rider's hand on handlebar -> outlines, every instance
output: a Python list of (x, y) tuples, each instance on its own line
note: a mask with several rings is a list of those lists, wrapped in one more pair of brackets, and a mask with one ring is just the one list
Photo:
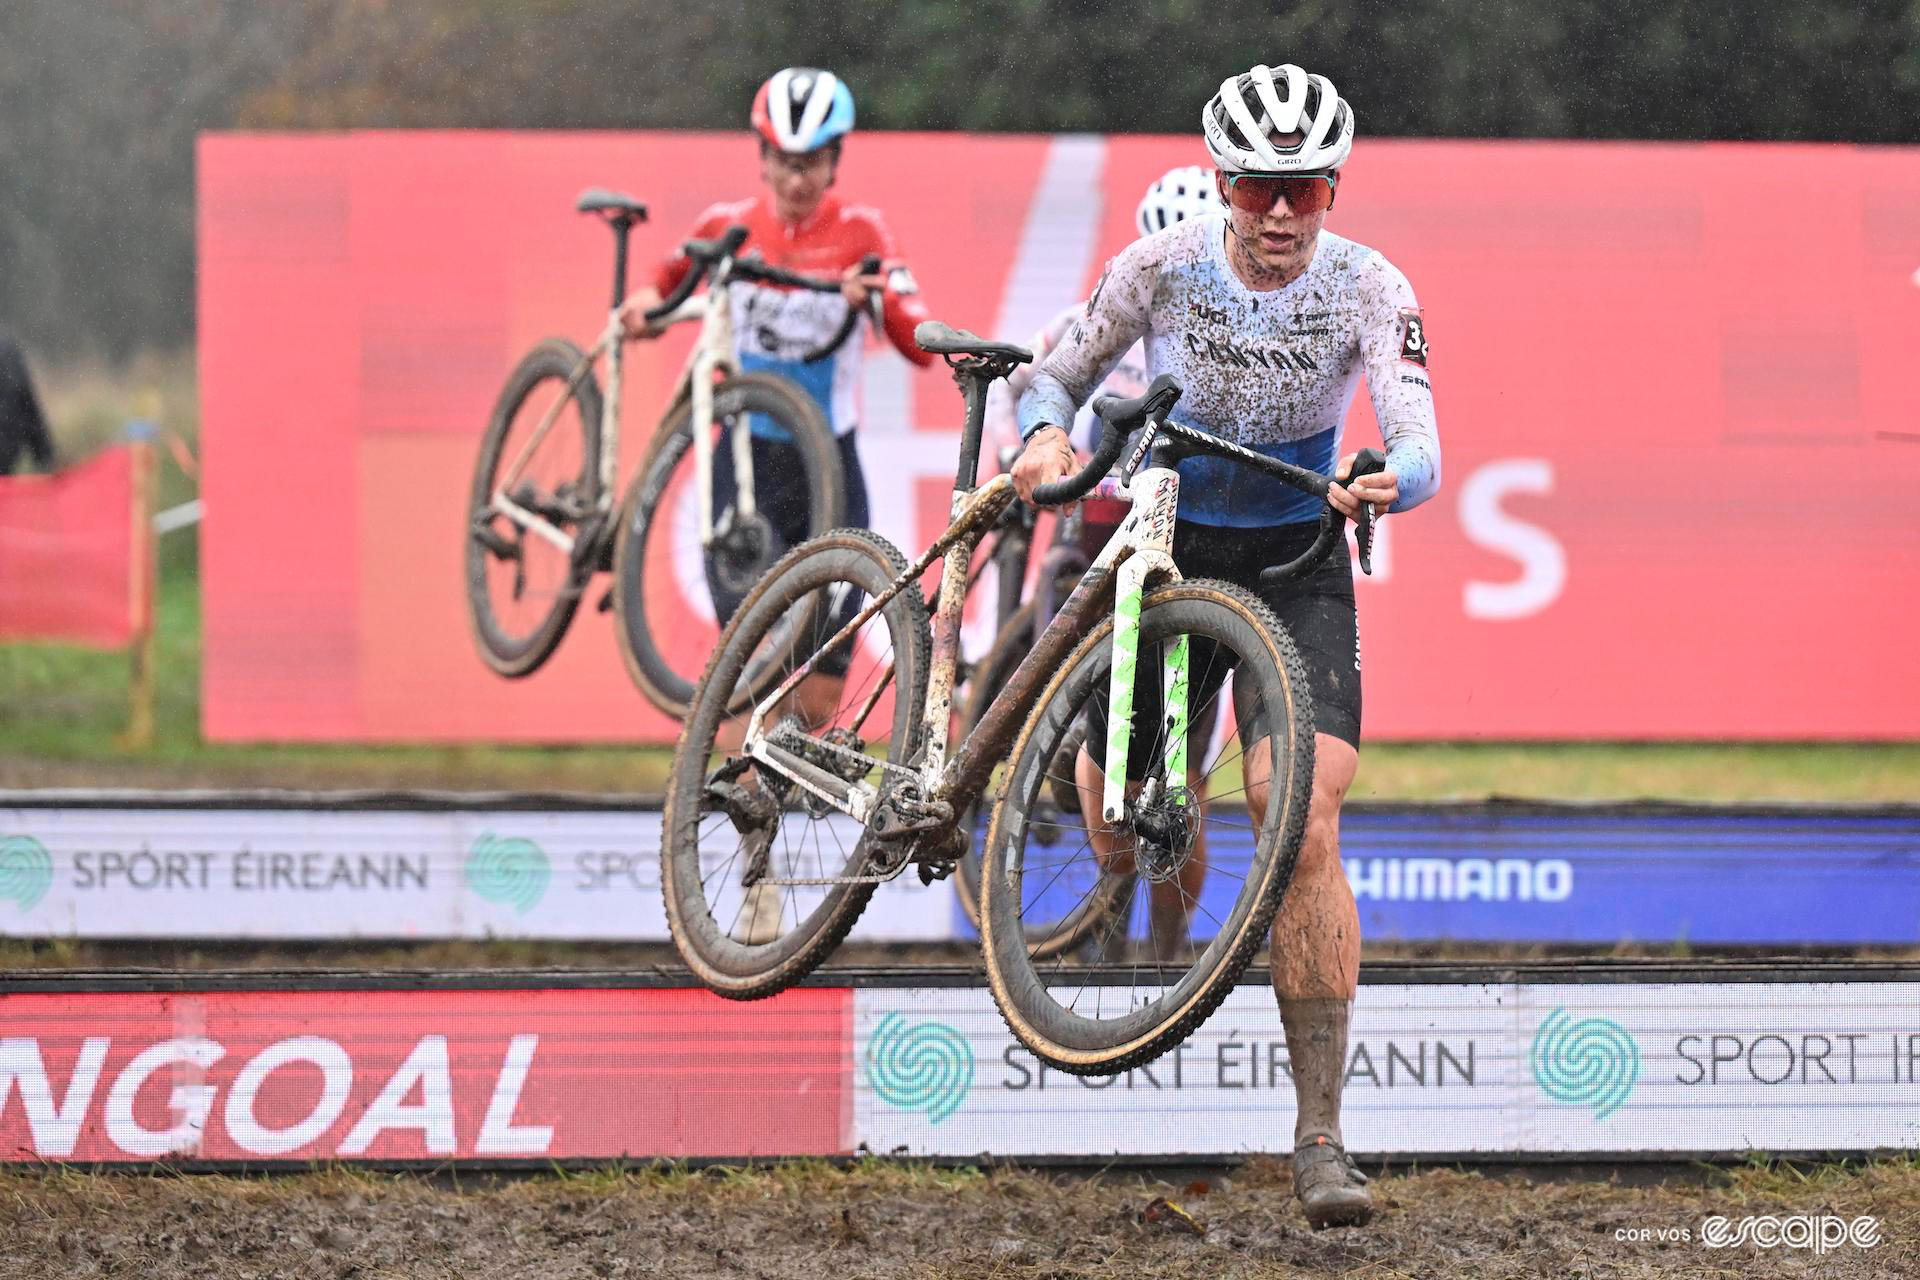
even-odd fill
[(870, 293), (884, 292), (887, 278), (884, 272), (862, 274), (860, 264), (855, 264), (847, 269), (841, 283), (841, 292), (851, 308), (857, 311), (868, 305)]
[(1329, 486), (1328, 501), (1350, 519), (1358, 519), (1361, 501), (1373, 504), (1375, 516), (1384, 515), (1388, 507), (1399, 495), (1397, 478), (1391, 468), (1361, 477), (1349, 487), (1344, 483), (1351, 474), (1357, 453), (1348, 453), (1339, 460), (1334, 475), (1337, 482)]
[(619, 311), (619, 318), (626, 337), (631, 340), (657, 337), (664, 330), (647, 320), (645, 313), (659, 306), (663, 300), (661, 294), (649, 286), (636, 291), (623, 302)]
[[(1021, 499), (1031, 504), (1036, 487), (1073, 475), (1082, 464), (1066, 432), (1057, 426), (1044, 426), (1031, 436), (1012, 468), (1012, 480), (1017, 493)], [(1071, 514), (1075, 504), (1068, 504), (1057, 509), (1062, 519)]]

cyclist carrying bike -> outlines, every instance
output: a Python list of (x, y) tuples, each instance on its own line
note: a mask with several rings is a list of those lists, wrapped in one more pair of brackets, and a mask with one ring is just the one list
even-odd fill
[[(1067, 432), (1076, 410), (1137, 340), (1144, 343), (1149, 374), (1171, 373), (1185, 390), (1172, 417), (1341, 481), (1350, 475), (1354, 455), (1338, 456), (1342, 420), (1356, 382), (1364, 374), (1386, 445), (1387, 469), (1330, 487), (1328, 500), (1350, 517), (1366, 502), (1378, 513), (1408, 511), (1434, 494), (1441, 474), (1424, 318), (1405, 276), (1376, 251), (1322, 230), (1355, 136), (1354, 113), (1329, 80), (1291, 65), (1261, 65), (1225, 81), (1203, 110), (1202, 125), (1226, 216), (1189, 220), (1135, 243), (1112, 260), (1077, 324), (1039, 369), (1019, 408), (1025, 448), (1012, 473), (1022, 497), (1078, 467)], [(1312, 1226), (1361, 1225), (1372, 1216), (1371, 1193), (1344, 1150), (1339, 1113), (1360, 950), (1358, 912), (1338, 854), (1339, 814), (1357, 768), (1361, 714), (1360, 657), (1349, 560), (1343, 544), (1307, 577), (1260, 594), (1288, 628), (1307, 667), (1317, 720), (1316, 763), (1305, 841), (1271, 935), (1271, 963), (1298, 1102), (1293, 1161), (1295, 1187)], [(1319, 502), (1249, 469), (1205, 456), (1184, 459), (1173, 557), (1186, 576), (1224, 578), (1258, 591), (1260, 571), (1296, 556), (1314, 539)], [(1078, 778), (1099, 854), (1125, 857), (1113, 832), (1098, 828), (1101, 761), (1083, 749)], [(1196, 658), (1193, 706), (1212, 702), (1226, 675)], [(1264, 808), (1266, 753), (1247, 751), (1249, 809)], [(1235, 706), (1244, 742), (1260, 738), (1264, 708)], [(1145, 683), (1136, 693), (1136, 724), (1151, 723), (1159, 692)], [(1129, 777), (1145, 776), (1152, 734), (1135, 734), (1142, 760), (1128, 762)], [(1099, 752), (1105, 733), (1089, 733), (1089, 747)]]
[[(1193, 165), (1171, 168), (1147, 188), (1135, 210), (1138, 237), (1146, 238), (1191, 218), (1220, 217), (1225, 210), (1209, 169)], [(1019, 445), (1018, 400), (1024, 395), (1048, 355), (1068, 337), (1087, 309), (1083, 302), (1068, 305), (1027, 341), (1035, 361), (1019, 367), (988, 392), (988, 423), (1003, 446)], [(1205, 872), (1204, 824), (1178, 879), (1151, 885), (1149, 939), (1156, 956), (1168, 958), (1184, 948), (1191, 910)], [(1090, 558), (1102, 548), (1129, 509), (1123, 499), (1091, 496), (1078, 504), (1081, 523), (1080, 547)], [(1149, 382), (1144, 344), (1137, 340), (1107, 373), (1095, 392), (1129, 399), (1143, 394)], [(1100, 435), (1100, 422), (1087, 403), (1081, 404), (1069, 434), (1074, 446), (1091, 451)], [(1205, 803), (1205, 783), (1195, 778), (1196, 800)], [(1197, 735), (1208, 733), (1212, 724), (1195, 721)], [(1197, 750), (1189, 757), (1197, 767), (1202, 754)]]
[[(876, 209), (841, 201), (832, 191), (844, 141), (854, 125), (852, 92), (834, 73), (812, 68), (786, 68), (760, 86), (750, 117), (759, 141), (763, 193), (750, 199), (713, 205), (699, 218), (688, 239), (713, 239), (735, 223), (749, 228), (742, 253), (760, 255), (771, 265), (801, 274), (842, 278), (839, 297), (750, 282), (734, 282), (730, 290), (738, 357), (742, 371), (772, 371), (805, 388), (820, 405), (837, 437), (846, 484), (846, 525), (869, 526), (871, 506), (854, 438), (863, 333), (858, 329), (832, 356), (810, 365), (803, 357), (836, 334), (850, 309), (863, 310), (877, 297), (886, 338), (906, 358), (924, 366), (935, 358), (915, 346), (912, 330), (928, 316), (910, 272), (899, 263), (893, 239)], [(755, 501), (787, 546), (795, 545), (807, 535), (806, 490), (792, 479), (803, 472), (797, 450), (778, 426), (757, 416), (751, 423)], [(675, 288), (691, 265), (678, 250), (660, 262), (651, 284), (634, 292), (620, 309), (623, 323), (632, 338), (655, 335), (644, 314)], [(713, 457), (716, 510), (730, 501), (734, 485), (731, 452), (720, 448)], [(882, 260), (881, 272), (862, 275), (859, 263), (870, 254)]]

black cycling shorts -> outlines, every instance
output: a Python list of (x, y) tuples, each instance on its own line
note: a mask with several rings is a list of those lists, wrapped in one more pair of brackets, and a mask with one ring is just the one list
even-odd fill
[[(804, 460), (799, 447), (789, 441), (768, 439), (757, 435), (750, 437), (756, 507), (772, 527), (775, 541), (767, 556), (768, 564), (808, 537), (811, 521)], [(870, 527), (869, 497), (853, 433), (836, 435), (845, 488), (845, 508), (841, 525), (863, 528)], [(724, 438), (716, 444), (712, 458), (713, 508), (716, 519), (732, 504), (736, 490), (732, 450)], [(729, 591), (717, 579), (709, 567), (707, 580), (718, 620), (724, 627), (745, 597), (745, 591)], [(822, 619), (822, 641), (852, 618), (865, 605), (865, 594), (851, 591), (830, 618)], [(818, 670), (831, 675), (845, 675), (851, 655), (833, 652), (819, 661)]]
[[(1325, 559), (1304, 577), (1273, 589), (1261, 589), (1258, 579), (1263, 569), (1290, 561), (1311, 545), (1318, 533), (1318, 522), (1251, 528), (1216, 526), (1176, 521), (1172, 555), (1183, 577), (1223, 579), (1253, 591), (1272, 609), (1290, 635), (1305, 667), (1318, 730), (1358, 747), (1361, 722), (1360, 659), (1350, 557), (1344, 537)], [(1195, 638), (1189, 648), (1191, 739), (1197, 746), (1210, 736), (1221, 688), (1232, 667), (1215, 644)], [(1162, 665), (1143, 652), (1135, 692), (1134, 725), (1152, 725), (1160, 722)], [(1235, 685), (1235, 711), (1243, 742), (1269, 734), (1267, 711)], [(1128, 777), (1144, 778), (1164, 753), (1152, 734), (1137, 733), (1129, 749)], [(1107, 699), (1101, 690), (1088, 703), (1090, 755), (1104, 768)]]

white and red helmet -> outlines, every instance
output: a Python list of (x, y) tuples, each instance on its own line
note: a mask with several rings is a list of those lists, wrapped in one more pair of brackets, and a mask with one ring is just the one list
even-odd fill
[(854, 101), (848, 86), (831, 72), (814, 68), (797, 67), (780, 70), (761, 86), (752, 104), (751, 126), (770, 145), (783, 153), (796, 154), (814, 151), (845, 136), (854, 127)]
[[(1248, 173), (1324, 172), (1338, 169), (1350, 154), (1355, 132), (1354, 113), (1325, 76), (1310, 75), (1294, 64), (1285, 64), (1273, 69), (1263, 63), (1238, 76), (1228, 78), (1203, 110), (1203, 130), (1208, 150), (1218, 168), (1229, 174)], [(1289, 145), (1274, 144), (1269, 135), (1301, 133), (1299, 142)]]
[(1220, 200), (1211, 171), (1199, 166), (1190, 165), (1170, 169), (1148, 188), (1136, 209), (1136, 226), (1140, 236), (1147, 236), (1187, 219), (1222, 212), (1225, 207)]

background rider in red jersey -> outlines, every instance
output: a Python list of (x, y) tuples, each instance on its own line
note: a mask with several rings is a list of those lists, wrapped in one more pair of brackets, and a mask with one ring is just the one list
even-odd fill
[[(843, 201), (833, 191), (844, 140), (854, 126), (854, 101), (848, 86), (828, 70), (787, 67), (760, 86), (750, 117), (758, 141), (763, 192), (747, 199), (715, 204), (703, 213), (685, 239), (714, 239), (735, 223), (749, 229), (742, 250), (790, 272), (842, 279), (839, 296), (738, 280), (730, 286), (737, 356), (743, 371), (770, 371), (804, 387), (818, 402), (837, 440), (846, 483), (845, 525), (870, 526), (869, 495), (853, 434), (858, 422), (859, 368), (864, 352), (864, 323), (831, 357), (809, 365), (802, 357), (836, 334), (849, 308), (865, 310), (876, 295), (886, 339), (907, 359), (924, 366), (935, 359), (913, 343), (915, 325), (929, 318), (912, 276), (900, 263), (892, 236), (875, 208)], [(789, 547), (805, 537), (808, 521), (805, 486), (793, 482), (803, 471), (797, 449), (777, 425), (759, 416), (752, 421), (755, 503)], [(659, 263), (650, 285), (634, 292), (621, 307), (628, 335), (638, 338), (658, 333), (644, 318), (691, 268), (678, 249)], [(730, 450), (720, 449), (713, 456), (716, 510), (730, 500), (734, 485)], [(862, 275), (859, 264), (870, 254), (882, 259), (881, 272)]]

